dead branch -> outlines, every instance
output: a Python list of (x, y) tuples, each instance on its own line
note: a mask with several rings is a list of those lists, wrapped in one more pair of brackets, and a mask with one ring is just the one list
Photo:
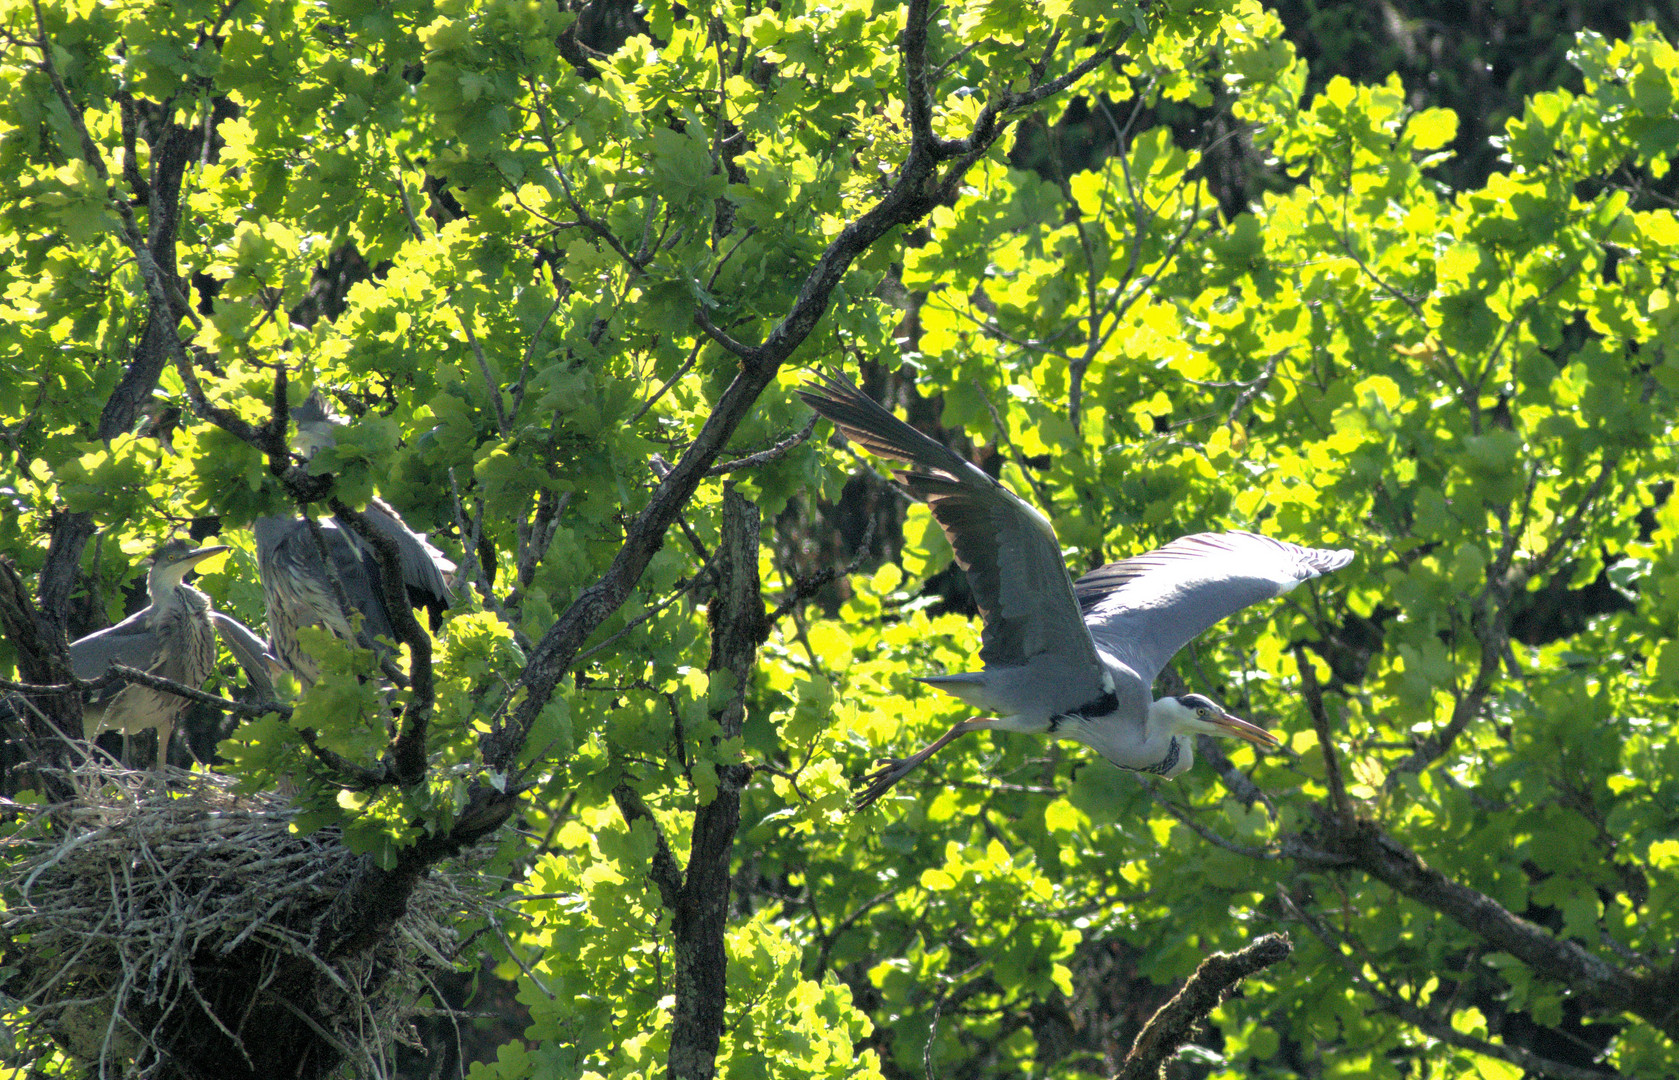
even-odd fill
[(1160, 1008), (1139, 1033), (1115, 1080), (1152, 1080), (1162, 1075), (1166, 1063), (1193, 1038), (1196, 1029), (1243, 979), (1285, 959), (1294, 950), (1290, 939), (1284, 934), (1274, 933), (1260, 937), (1236, 953), (1215, 953), (1204, 960), (1177, 995)]

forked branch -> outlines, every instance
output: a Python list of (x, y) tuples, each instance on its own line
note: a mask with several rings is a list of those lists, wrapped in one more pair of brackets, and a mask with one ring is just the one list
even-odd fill
[(629, 526), (624, 544), (608, 570), (564, 611), (536, 645), (521, 681), (524, 694), (513, 711), (486, 737), (483, 748), (486, 765), (501, 770), (516, 758), (527, 734), (589, 636), (625, 601), (678, 515), (710, 471), (722, 449), (785, 362), (815, 329), (843, 276), (856, 259), (895, 228), (914, 224), (939, 205), (954, 201), (967, 170), (996, 143), (1012, 115), (1070, 87), (1113, 55), (1113, 48), (1100, 48), (1062, 74), (1019, 93), (1005, 93), (984, 107), (967, 138), (939, 141), (921, 112), (931, 107), (925, 80), (929, 0), (909, 0), (900, 48), (911, 131), (910, 147), (889, 191), (831, 241), (808, 273), (790, 310), (758, 345), (740, 341), (715, 326), (704, 308), (695, 308), (696, 326), (741, 359), (741, 368), (686, 451)]

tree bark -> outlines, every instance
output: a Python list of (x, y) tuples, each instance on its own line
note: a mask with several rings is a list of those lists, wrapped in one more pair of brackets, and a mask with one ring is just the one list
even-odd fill
[[(1673, 1004), (1679, 985), (1679, 962), (1651, 975), (1641, 975), (1593, 953), (1578, 942), (1557, 935), (1511, 911), (1490, 896), (1453, 879), (1429, 865), (1405, 843), (1354, 811), (1344, 792), (1335, 793), (1338, 783), (1334, 744), (1329, 737), (1322, 693), (1308, 661), (1300, 656), (1301, 690), (1316, 723), (1332, 794), (1319, 814), (1322, 830), (1318, 837), (1289, 836), (1276, 846), (1276, 853), (1321, 866), (1340, 865), (1357, 869), (1432, 910), (1450, 918), (1495, 949), (1512, 954), (1539, 977), (1564, 986), (1593, 1008), (1623, 1011), (1639, 1017), (1670, 1038), (1679, 1040), (1679, 1007)], [(1473, 689), (1459, 700), (1451, 728), (1470, 701), (1469, 713), (1477, 713), (1491, 676), (1484, 664)], [(1493, 640), (1504, 641), (1501, 631)]]
[(1149, 1080), (1161, 1076), (1166, 1063), (1193, 1037), (1196, 1029), (1244, 978), (1279, 962), (1292, 953), (1292, 943), (1286, 935), (1273, 933), (1262, 936), (1235, 953), (1215, 953), (1204, 960), (1180, 991), (1156, 1012), (1136, 1038), (1115, 1080)]
[[(741, 791), (752, 771), (741, 763), (717, 764), (718, 787), (712, 800), (696, 810), (686, 873), (672, 912), (675, 967), (675, 1000), (667, 1074), (670, 1080), (712, 1080), (721, 1043), (727, 994), (725, 935), (731, 887), (730, 862), (740, 814)], [(718, 584), (708, 612), (711, 629), (711, 656), (707, 669), (714, 679), (725, 672), (732, 679), (733, 693), (712, 713), (726, 740), (741, 735), (747, 685), (766, 629), (758, 571), (760, 520), (758, 509), (731, 487), (725, 494), (721, 538), (717, 554)]]
[(1493, 947), (1517, 957), (1537, 975), (1569, 988), (1597, 1007), (1627, 1012), (1640, 1017), (1670, 1038), (1679, 1039), (1679, 1009), (1673, 1002), (1674, 984), (1679, 981), (1670, 970), (1653, 977), (1642, 977), (1591, 953), (1575, 941), (1559, 937), (1504, 907), (1491, 897), (1451, 879), (1425, 863), (1415, 852), (1371, 823), (1361, 821), (1337, 827), (1325, 849), (1346, 856), (1354, 866), (1419, 903), (1449, 917)]

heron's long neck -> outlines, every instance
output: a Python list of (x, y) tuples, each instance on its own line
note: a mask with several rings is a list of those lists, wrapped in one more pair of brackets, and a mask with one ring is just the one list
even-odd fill
[(1180, 737), (1177, 755), (1173, 753), (1173, 730), (1171, 709), (1176, 703), (1167, 699), (1144, 707), (1139, 700), (1128, 711), (1123, 704), (1115, 714), (1094, 718), (1077, 726), (1075, 731), (1062, 730), (1089, 746), (1113, 763), (1124, 768), (1143, 771), (1160, 771), (1164, 762), (1170, 769), (1184, 750), (1184, 738)]
[(1158, 750), (1163, 757), (1167, 752), (1175, 735), (1185, 739), (1180, 724), (1182, 707), (1172, 696), (1150, 702), (1148, 713), (1146, 742), (1150, 750)]
[(176, 587), (175, 594), (177, 601), (181, 603), (184, 609), (196, 615), (209, 611), (212, 605), (210, 598), (207, 594), (193, 587), (182, 584)]

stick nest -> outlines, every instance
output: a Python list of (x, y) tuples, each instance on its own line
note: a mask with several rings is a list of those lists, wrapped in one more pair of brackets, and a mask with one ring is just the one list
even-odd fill
[(0, 987), (0, 1007), (28, 1028), (13, 1035), (35, 1058), (56, 1044), (94, 1076), (170, 1077), (327, 1074), (339, 1067), (358, 1076), (387, 1076), (395, 1041), (414, 1043), (412, 1019), (434, 973), (449, 969), (461, 945), (456, 927), (487, 910), (486, 897), (471, 890), (466, 873), (435, 871), (418, 883), (401, 918), (374, 946), (351, 955), (322, 957), (316, 948), (332, 903), (357, 873), (363, 859), (344, 848), (334, 829), (300, 836), (289, 829), (296, 808), (276, 794), (236, 795), (232, 780), (214, 774), (171, 771), (169, 792), (159, 790), (155, 774), (85, 768), (71, 776), (81, 796), (69, 805), (41, 808), (34, 821), (7, 840), (0, 870), (0, 936), (8, 976)]

